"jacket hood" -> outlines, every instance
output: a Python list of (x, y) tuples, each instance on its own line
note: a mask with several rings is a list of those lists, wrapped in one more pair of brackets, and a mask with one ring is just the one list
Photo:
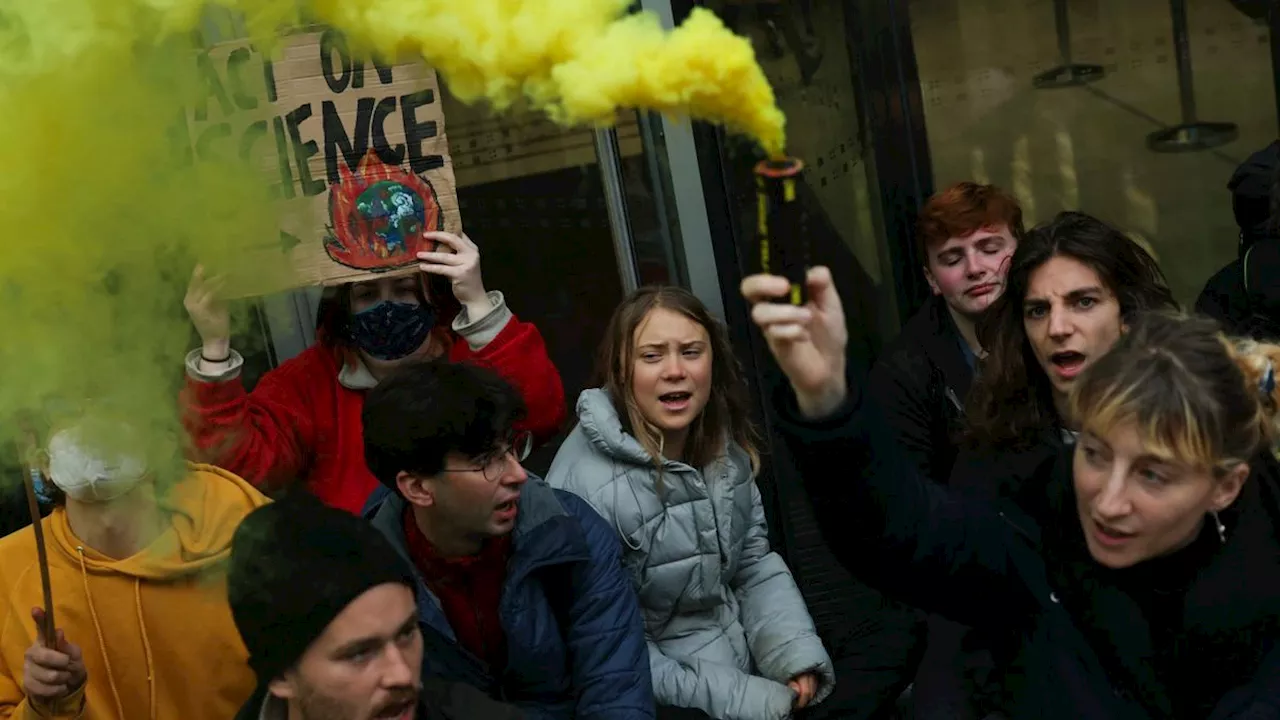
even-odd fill
[(1250, 155), (1234, 172), (1227, 185), (1232, 194), (1233, 210), (1237, 224), (1242, 231), (1266, 235), (1266, 223), (1270, 216), (1272, 185), (1276, 181), (1277, 165), (1280, 161), (1280, 141), (1276, 141)]
[(579, 397), (576, 408), (580, 426), (584, 434), (591, 444), (609, 457), (637, 465), (652, 465), (653, 459), (636, 438), (624, 430), (621, 419), (608, 394), (603, 388), (584, 390)]
[(82, 555), (86, 570), (91, 573), (121, 574), (143, 580), (165, 580), (199, 573), (229, 560), (232, 535), (242, 519), (252, 510), (270, 501), (242, 478), (210, 465), (188, 464), (189, 474), (159, 498), (159, 503), (170, 515), (170, 525), (149, 547), (129, 558), (115, 560), (87, 548), (80, 554), (81, 541), (72, 533), (65, 510), (59, 509), (49, 518), (50, 541), (54, 548), (78, 564)]

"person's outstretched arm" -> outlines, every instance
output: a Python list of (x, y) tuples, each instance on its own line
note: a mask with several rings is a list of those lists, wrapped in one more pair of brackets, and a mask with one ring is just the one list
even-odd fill
[(1014, 567), (1010, 549), (1016, 541), (1013, 530), (990, 504), (966, 500), (921, 477), (913, 464), (906, 460), (878, 410), (863, 399), (860, 373), (847, 371), (845, 318), (829, 270), (816, 267), (808, 276), (810, 302), (803, 308), (769, 301), (790, 291), (785, 278), (754, 275), (743, 282), (743, 293), (754, 306), (751, 313), (790, 384), (773, 393), (779, 431), (790, 449), (810, 497), (821, 529), (833, 552), (855, 575), (912, 605), (969, 625), (1005, 628), (1033, 607), (1034, 599)]
[(220, 281), (206, 278), (202, 268), (196, 267), (184, 303), (202, 340), (202, 347), (189, 353), (185, 361), (187, 381), (181, 395), (182, 420), (192, 442), (191, 459), (220, 466), (265, 489), (298, 479), (315, 450), (316, 435), (313, 418), (318, 409), (315, 387), (332, 379), (321, 376), (330, 371), (319, 354), (325, 349), (316, 347), (264, 374), (252, 393), (246, 392), (240, 376), (244, 358), (230, 346), (230, 315), (220, 295)]
[(926, 364), (912, 362), (907, 353), (881, 357), (871, 369), (867, 388), (871, 397), (884, 412), (884, 419), (894, 431), (895, 437), (908, 460), (913, 462), (922, 475), (944, 484), (948, 477), (934, 477), (936, 457), (943, 449), (935, 444), (938, 438), (936, 408), (927, 394), (927, 378), (920, 375), (930, 372)]

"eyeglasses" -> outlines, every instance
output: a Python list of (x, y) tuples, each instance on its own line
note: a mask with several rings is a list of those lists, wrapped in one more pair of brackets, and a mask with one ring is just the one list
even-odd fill
[(521, 432), (514, 435), (505, 448), (498, 449), (488, 454), (475, 459), (477, 466), (462, 468), (445, 468), (441, 472), (481, 472), (488, 482), (497, 482), (507, 470), (507, 460), (509, 456), (519, 463), (527, 459), (531, 452), (533, 444), (533, 435), (528, 432)]

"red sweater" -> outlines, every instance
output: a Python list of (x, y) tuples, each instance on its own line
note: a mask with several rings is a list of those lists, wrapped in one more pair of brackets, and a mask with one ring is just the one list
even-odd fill
[[(224, 468), (263, 488), (270, 489), (300, 479), (325, 503), (357, 514), (378, 483), (365, 464), (361, 418), (365, 391), (348, 389), (339, 383), (340, 353), (331, 347), (318, 343), (264, 375), (251, 394), (246, 392), (239, 378), (220, 383), (202, 382), (188, 377), (183, 394), (184, 422), (193, 442), (195, 458)], [(453, 343), (449, 359), (486, 365), (510, 381), (522, 393), (529, 413), (519, 429), (531, 431), (540, 442), (556, 434), (566, 415), (562, 382), (536, 326), (512, 318), (493, 340), (477, 353), (461, 340)]]
[(511, 538), (509, 534), (489, 539), (475, 557), (442, 558), (419, 528), (410, 507), (406, 507), (403, 518), (406, 544), (410, 555), (429, 588), (438, 597), (442, 609), (460, 645), (487, 663), (493, 676), (499, 677), (506, 663), (506, 638), (501, 626), (499, 607), (510, 554)]

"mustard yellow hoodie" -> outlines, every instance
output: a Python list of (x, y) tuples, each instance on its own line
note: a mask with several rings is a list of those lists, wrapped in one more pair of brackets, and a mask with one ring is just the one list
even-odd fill
[(124, 560), (112, 560), (82, 545), (72, 532), (64, 509), (58, 508), (42, 521), (48, 549), (56, 622), (69, 641), (81, 647), (88, 676), (81, 715), (80, 695), (59, 704), (54, 715), (42, 715), (30, 707), (22, 689), (24, 654), (37, 635), (30, 609), (43, 604), (33, 529), (28, 527), (0, 540), (0, 718), (78, 717), (93, 720), (226, 720), (235, 716), (256, 686), (226, 599), (226, 568), (233, 532), (245, 515), (269, 500), (238, 476), (212, 466), (190, 465), (190, 474), (160, 500), (171, 513), (172, 526), (144, 551)]

